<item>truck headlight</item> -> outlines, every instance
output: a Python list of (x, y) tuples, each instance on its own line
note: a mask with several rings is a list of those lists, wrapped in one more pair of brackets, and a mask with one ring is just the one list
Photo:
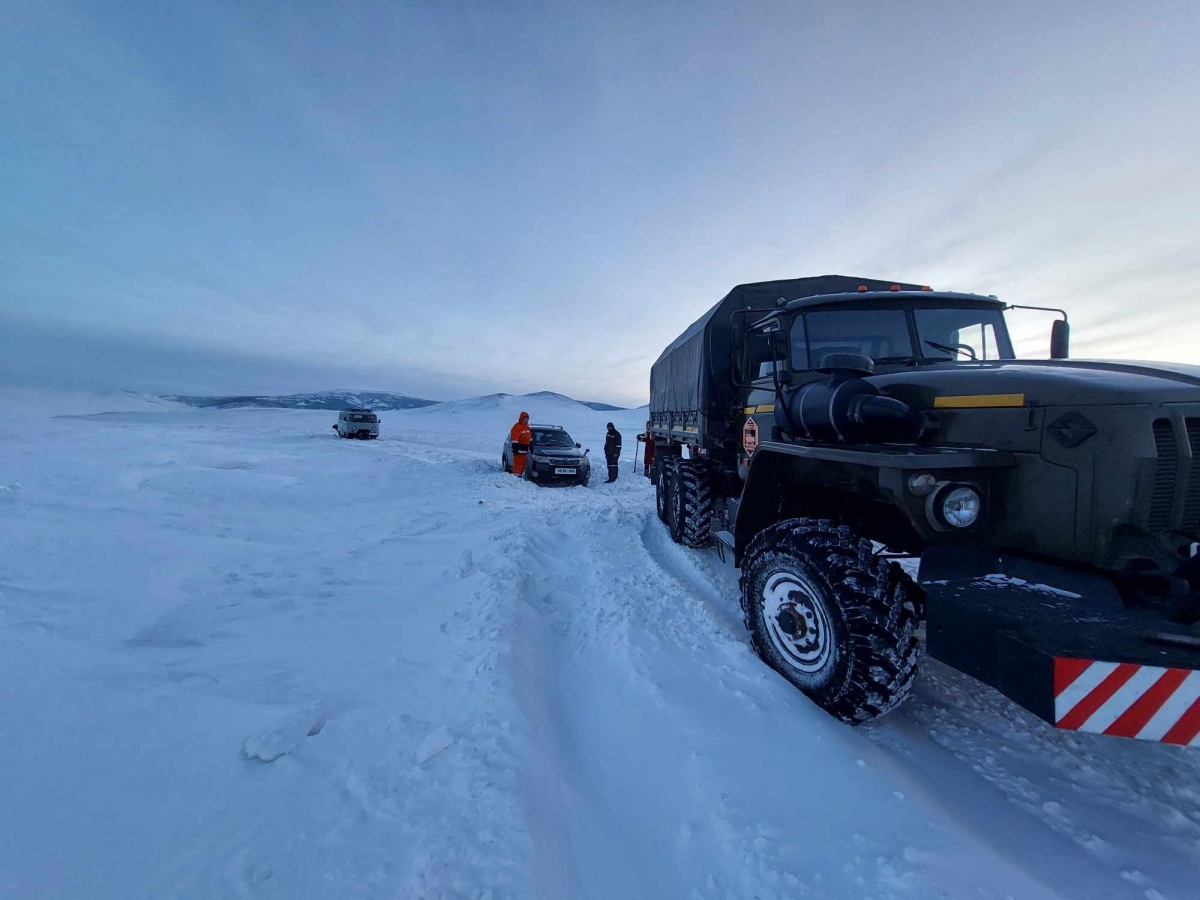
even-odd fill
[(982, 508), (982, 499), (978, 491), (972, 487), (960, 485), (949, 489), (940, 498), (939, 505), (941, 516), (945, 523), (955, 528), (967, 528), (974, 524), (979, 518)]

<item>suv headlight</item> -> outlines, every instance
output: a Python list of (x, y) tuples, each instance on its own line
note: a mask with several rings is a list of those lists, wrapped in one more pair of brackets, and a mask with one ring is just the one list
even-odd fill
[(532, 460), (536, 462), (543, 463), (551, 463), (551, 458), (541, 455), (534, 453), (536, 454), (532, 454)]

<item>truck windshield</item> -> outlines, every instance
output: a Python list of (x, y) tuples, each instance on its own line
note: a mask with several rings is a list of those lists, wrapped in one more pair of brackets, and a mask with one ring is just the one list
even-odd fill
[(553, 431), (533, 431), (532, 436), (534, 445), (544, 447), (574, 447), (574, 442), (567, 432), (559, 430)]
[(993, 360), (1015, 358), (1001, 311), (987, 308), (918, 308), (914, 311), (916, 325), (921, 344), (921, 355), (930, 358)]
[(914, 356), (906, 313), (903, 309), (856, 309), (824, 310), (807, 313), (795, 319), (791, 331), (792, 360), (795, 368), (801, 370), (818, 368), (824, 356), (833, 353), (846, 353), (864, 355), (876, 361), (892, 358), (907, 358)]

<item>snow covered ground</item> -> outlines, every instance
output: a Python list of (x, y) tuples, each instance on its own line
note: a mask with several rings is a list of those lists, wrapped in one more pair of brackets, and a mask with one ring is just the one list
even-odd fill
[[(1200, 896), (1200, 751), (1053, 731), (988, 689), (930, 662), (912, 699), (895, 714), (857, 731), (827, 718), (752, 655), (739, 618), (735, 572), (712, 555), (675, 547), (654, 516), (650, 485), (630, 472), (641, 413), (599, 413), (565, 400), (490, 398), (385, 414), (379, 442), (337, 441), (329, 413), (287, 410), (200, 411), (129, 397), (5, 396), (0, 406), (0, 746), (0, 897), (7, 898), (725, 898), (1122, 898), (1183, 900)], [(541, 489), (500, 473), (500, 441), (524, 402), (536, 422), (560, 422), (599, 458), (605, 420), (615, 419), (627, 442), (621, 481), (604, 486), (601, 458), (590, 488)]]

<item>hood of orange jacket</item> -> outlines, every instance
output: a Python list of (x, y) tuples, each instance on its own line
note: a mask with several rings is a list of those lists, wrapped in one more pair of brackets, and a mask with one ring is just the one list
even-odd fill
[(531, 430), (528, 425), (529, 416), (527, 412), (522, 412), (517, 423), (510, 429), (510, 441), (526, 444), (531, 443), (532, 435)]

